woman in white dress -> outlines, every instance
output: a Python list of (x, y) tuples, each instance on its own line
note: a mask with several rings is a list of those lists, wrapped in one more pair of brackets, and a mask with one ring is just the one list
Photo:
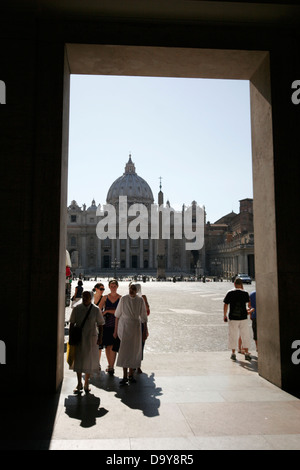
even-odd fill
[(116, 320), (115, 324), (114, 337), (119, 337), (120, 341), (120, 346), (116, 365), (123, 368), (123, 378), (120, 383), (122, 385), (126, 384), (128, 381), (135, 382), (133, 375), (133, 369), (137, 369), (140, 367), (142, 358), (142, 333), (141, 324), (144, 324), (143, 339), (145, 340), (147, 336), (147, 313), (144, 300), (141, 297), (137, 296), (137, 289), (135, 284), (131, 284), (129, 287), (129, 294), (122, 297), (119, 302), (115, 315)]
[(99, 347), (97, 343), (98, 339), (98, 327), (104, 325), (104, 319), (98, 307), (91, 303), (91, 292), (85, 291), (82, 295), (82, 303), (75, 307), (74, 308), (70, 317), (70, 330), (74, 324), (81, 326), (82, 323), (90, 307), (91, 309), (86, 321), (82, 330), (82, 338), (80, 344), (76, 346), (75, 359), (73, 369), (77, 374), (78, 383), (74, 393), (78, 393), (83, 389), (82, 380), (82, 374), (85, 374), (85, 378), (84, 389), (87, 394), (89, 391), (89, 379), (91, 375), (99, 371)]

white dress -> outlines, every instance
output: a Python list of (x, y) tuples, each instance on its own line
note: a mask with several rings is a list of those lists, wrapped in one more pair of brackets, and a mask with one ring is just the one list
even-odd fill
[(142, 358), (142, 342), (141, 323), (147, 322), (147, 314), (144, 300), (139, 296), (131, 297), (129, 294), (121, 297), (115, 313), (115, 317), (119, 318), (118, 329), (118, 336), (120, 339), (120, 345), (117, 362), (116, 366), (127, 368), (136, 368), (140, 367)]
[[(97, 326), (104, 325), (105, 321), (99, 309), (96, 305), (92, 304), (91, 310), (82, 330), (82, 339), (80, 344), (76, 348), (75, 358), (73, 370), (76, 372), (91, 374), (99, 372), (99, 346), (97, 345), (98, 335), (98, 330)], [(81, 303), (73, 309), (70, 318), (70, 323), (75, 323), (80, 326), (84, 319), (89, 307)]]

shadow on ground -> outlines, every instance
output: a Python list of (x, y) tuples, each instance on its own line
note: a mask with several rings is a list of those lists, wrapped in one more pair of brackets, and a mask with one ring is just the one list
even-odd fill
[(258, 371), (258, 359), (256, 355), (251, 354), (252, 358), (251, 362), (250, 362), (243, 358), (245, 357), (242, 355), (239, 355), (238, 353), (236, 362), (243, 368), (248, 371), (257, 373)]
[(86, 394), (82, 394), (80, 393), (76, 395), (69, 395), (65, 400), (64, 404), (66, 413), (69, 417), (80, 421), (80, 426), (86, 428), (96, 425), (96, 420), (106, 415), (109, 411), (104, 408), (100, 408), (100, 397), (95, 397), (92, 393)]
[(98, 388), (106, 391), (115, 393), (115, 397), (121, 400), (121, 402), (132, 409), (137, 409), (142, 411), (145, 417), (154, 417), (159, 415), (160, 401), (158, 397), (162, 395), (162, 389), (156, 386), (154, 372), (149, 375), (143, 373), (138, 375), (136, 383), (124, 385), (120, 385), (120, 377), (112, 377), (102, 372), (91, 380), (91, 383)]

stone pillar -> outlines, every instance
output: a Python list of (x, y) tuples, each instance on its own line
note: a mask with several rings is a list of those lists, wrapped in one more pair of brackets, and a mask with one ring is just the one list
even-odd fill
[(116, 252), (117, 250), (116, 258), (117, 256), (117, 260), (120, 264), (120, 240), (118, 237), (116, 240), (117, 249)]
[[(299, 147), (298, 134), (300, 126), (300, 105), (294, 105), (292, 101), (292, 81), (300, 77), (300, 62), (299, 51), (296, 43), (286, 38), (280, 38), (281, 44), (278, 50), (271, 53), (270, 69), (268, 56), (252, 78), (250, 87), (252, 108), (251, 113), (253, 158), (254, 210), (255, 262), (257, 293), (257, 324), (258, 328), (259, 372), (262, 376), (285, 390), (299, 395), (299, 366), (292, 361), (292, 343), (300, 338), (300, 322), (298, 312), (299, 305), (298, 290), (294, 288), (300, 284), (299, 263), (299, 243), (297, 230), (287, 230), (295, 216), (295, 202), (300, 198), (296, 195), (299, 187)], [(271, 70), (271, 87), (269, 86)]]
[(83, 270), (86, 268), (87, 262), (87, 249), (86, 245), (87, 245), (86, 241), (87, 236), (86, 232), (82, 232), (81, 235), (81, 254), (80, 267), (84, 269)]
[(152, 269), (153, 267), (153, 241), (150, 237), (149, 239), (149, 268)]
[(143, 240), (144, 239), (140, 238), (139, 243), (139, 263), (140, 269), (143, 269), (144, 265), (144, 258), (143, 254), (144, 256), (143, 244)]
[(97, 264), (100, 270), (101, 270), (102, 265), (101, 252), (101, 239), (98, 238), (97, 247)]
[(186, 272), (187, 268), (186, 257), (186, 251), (185, 246), (186, 240), (187, 239), (183, 238), (181, 244), (181, 267), (183, 272)]
[(157, 270), (158, 263), (157, 262), (157, 242), (159, 241), (155, 240), (153, 241), (154, 247), (154, 251), (153, 249), (154, 257), (154, 266)]
[(167, 266), (168, 270), (170, 270), (172, 265), (172, 255), (171, 257), (172, 252), (171, 241), (172, 243), (171, 239), (169, 239), (166, 241), (167, 245)]
[[(6, 285), (6, 299), (16, 299), (15, 285), (18, 285), (18, 295), (27, 301), (12, 315), (4, 315), (1, 321), (1, 339), (5, 342), (7, 350), (7, 364), (1, 367), (1, 384), (8, 383), (10, 390), (18, 390), (21, 384), (25, 384), (35, 371), (39, 371), (38, 388), (41, 394), (50, 393), (56, 390), (63, 378), (64, 356), (65, 278), (68, 150), (69, 75), (67, 62), (64, 63), (64, 41), (46, 39), (47, 27), (40, 28), (33, 16), (17, 26), (14, 22), (1, 22), (1, 78), (5, 81), (7, 90), (6, 105), (1, 105), (1, 156), (5, 163), (2, 167), (2, 188), (10, 208), (6, 215), (8, 230), (1, 233), (2, 254), (1, 261), (6, 276), (14, 281)], [(45, 303), (45, 292), (51, 283), (52, 293)], [(6, 312), (9, 305), (4, 302), (3, 308)]]
[[(165, 245), (165, 241), (162, 237), (162, 215), (160, 211), (159, 213), (159, 237), (157, 241), (157, 277), (160, 278), (165, 278), (166, 274), (165, 272), (166, 264)], [(160, 191), (158, 197), (158, 205), (161, 206), (163, 205), (163, 195), (162, 191)]]
[(126, 243), (126, 269), (129, 269), (130, 267), (130, 240), (127, 236)]

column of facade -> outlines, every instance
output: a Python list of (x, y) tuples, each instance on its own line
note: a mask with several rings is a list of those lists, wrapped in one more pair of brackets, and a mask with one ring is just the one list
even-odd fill
[(172, 241), (173, 240), (169, 239), (167, 241), (167, 266), (168, 270), (171, 270), (172, 264), (172, 255), (171, 257), (172, 249)]
[(181, 259), (182, 261), (181, 266), (183, 271), (185, 272), (186, 270), (186, 253), (185, 244), (186, 240), (187, 239), (183, 238), (181, 244)]
[(129, 269), (130, 267), (130, 252), (129, 254), (130, 248), (130, 242), (129, 237), (127, 237), (126, 242), (126, 269)]
[(140, 269), (143, 269), (144, 265), (143, 260), (144, 260), (143, 255), (143, 240), (144, 239), (140, 238), (139, 249), (139, 261)]
[(154, 248), (153, 252), (154, 256), (154, 268), (157, 269), (157, 240), (154, 240)]
[(116, 255), (117, 263), (118, 261), (121, 265), (120, 260), (121, 262), (120, 251), (120, 240), (118, 237), (116, 240)]
[(81, 236), (81, 257), (79, 266), (81, 267), (85, 267), (86, 265), (86, 233), (82, 233)]
[(226, 272), (225, 270), (227, 279), (229, 276), (229, 270), (230, 272), (229, 265), (229, 260), (227, 255), (226, 258)]
[(247, 273), (247, 265), (246, 254), (244, 252), (240, 252), (238, 256), (238, 272), (243, 273)]
[(238, 255), (234, 257), (234, 274), (237, 274), (239, 271), (239, 259)]
[(232, 254), (231, 259), (231, 270), (232, 276), (234, 276), (236, 272), (235, 258)]
[(98, 238), (97, 247), (97, 265), (100, 270), (102, 266), (101, 251), (101, 239)]
[(201, 260), (201, 266), (203, 274), (206, 272), (206, 256), (205, 241), (201, 250), (202, 259)]
[(153, 267), (153, 241), (150, 237), (149, 239), (149, 268), (152, 269)]
[(112, 264), (113, 261), (114, 263), (116, 255), (115, 246), (115, 239), (111, 239), (111, 253), (110, 268)]

